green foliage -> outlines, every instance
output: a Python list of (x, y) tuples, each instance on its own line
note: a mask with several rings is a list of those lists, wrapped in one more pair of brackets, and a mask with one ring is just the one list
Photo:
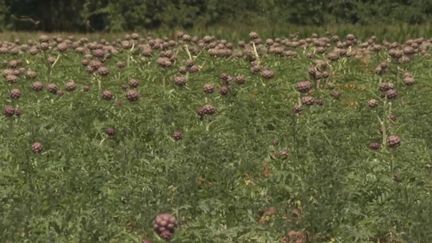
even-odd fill
[(26, 0), (5, 0), (0, 5), (0, 26), (6, 27), (11, 30), (80, 31), (111, 31), (152, 29), (160, 27), (180, 27), (187, 28), (195, 26), (207, 26), (219, 24), (229, 24), (236, 22), (251, 24), (258, 22), (264, 23), (272, 28), (276, 25), (294, 24), (307, 25), (320, 25), (338, 23), (358, 24), (389, 23), (402, 23), (415, 24), (428, 23), (432, 15), (432, 2), (428, 0), (381, 0), (377, 1), (367, 0), (306, 0), (302, 1), (292, 0), (241, 0), (237, 1), (219, 0), (155, 0), (151, 1), (135, 0), (70, 0), (48, 1)]
[[(21, 77), (16, 84), (9, 84), (2, 78), (0, 87), (3, 104), (17, 105), (24, 111), (20, 118), (0, 117), (0, 238), (3, 242), (139, 242), (146, 237), (158, 242), (152, 230), (152, 219), (160, 212), (172, 212), (178, 218), (180, 226), (172, 242), (277, 242), (290, 230), (305, 230), (315, 242), (377, 242), (384, 239), (396, 242), (430, 242), (432, 238), (432, 195), (432, 139), (432, 109), (431, 60), (430, 51), (425, 55), (417, 55), (407, 64), (391, 63), (388, 72), (381, 77), (374, 73), (375, 66), (390, 56), (384, 51), (359, 59), (344, 57), (330, 64), (332, 82), (343, 92), (340, 100), (334, 100), (327, 89), (314, 89), (313, 95), (323, 99), (325, 105), (306, 107), (302, 115), (293, 115), (292, 108), (298, 101), (299, 94), (295, 89), (295, 83), (308, 78), (306, 70), (312, 63), (305, 53), (313, 50), (294, 49), (299, 56), (293, 59), (259, 52), (261, 63), (275, 71), (275, 78), (267, 81), (251, 73), (249, 62), (243, 59), (210, 57), (206, 51), (198, 52), (194, 61), (203, 68), (199, 73), (189, 74), (187, 87), (179, 88), (173, 84), (172, 78), (189, 57), (183, 44), (172, 49), (178, 56), (173, 68), (162, 69), (156, 64), (157, 50), (151, 58), (143, 56), (134, 49), (124, 49), (105, 61), (112, 73), (104, 78), (89, 74), (81, 64), (82, 55), (70, 50), (64, 53), (49, 50), (41, 54), (1, 54), (0, 60), (3, 70), (11, 59), (21, 59), (25, 67), (38, 71), (38, 81), (56, 83), (62, 90), (67, 79), (75, 79), (79, 88), (60, 97), (44, 91), (38, 93), (31, 90), (31, 80)], [(377, 117), (386, 118), (387, 103), (377, 95), (377, 84), (381, 79), (394, 81), (400, 96), (390, 104), (399, 119), (389, 124), (389, 130), (402, 136), (402, 146), (393, 150), (370, 151), (366, 146), (370, 141), (380, 137)], [(231, 92), (226, 98), (216, 94), (206, 95), (201, 91), (205, 83), (219, 84), (219, 74), (245, 75), (247, 82), (241, 86), (233, 84)], [(121, 86), (131, 78), (140, 79), (140, 100), (134, 104), (127, 101)], [(101, 8), (103, 1), (95, 1), (84, 6), (86, 13), (83, 18), (91, 19), (95, 15), (109, 13), (111, 7)], [(196, 114), (196, 108), (208, 102), (217, 107), (217, 115), (201, 120)], [(402, 70), (410, 71), (418, 82), (412, 87), (404, 87), (401, 78)], [(265, 223), (259, 223), (261, 211), (269, 207), (276, 207), (278, 212)], [(115, 101), (105, 101), (100, 98), (101, 89), (109, 89), (115, 93)], [(41, 155), (33, 154), (30, 144), (38, 140), (45, 146)], [(20, 89), (24, 95), (18, 100), (10, 100), (8, 91), (13, 87)], [(382, 102), (379, 108), (372, 110), (367, 107), (367, 100), (374, 96)], [(183, 130), (184, 138), (176, 142), (169, 136), (177, 129)], [(107, 137), (103, 130), (113, 126), (117, 132), (113, 138)], [(285, 149), (289, 152), (285, 159), (273, 155)], [(47, 56), (59, 57), (55, 65), (48, 64)], [(118, 60), (128, 63), (124, 69), (116, 69)], [(89, 92), (80, 91), (85, 84), (93, 86)], [(296, 217), (292, 214), (295, 209), (301, 210)], [(318, 60), (325, 57), (317, 53)], [(393, 180), (396, 174), (401, 180)]]

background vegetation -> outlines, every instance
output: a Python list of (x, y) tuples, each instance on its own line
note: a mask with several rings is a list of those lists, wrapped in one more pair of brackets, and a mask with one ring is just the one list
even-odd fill
[(424, 24), (432, 17), (432, 1), (426, 0), (308, 0), (301, 1), (293, 0), (240, 0), (236, 1), (222, 0), (155, 0), (151, 1), (135, 0), (57, 0), (44, 1), (32, 0), (5, 0), (0, 3), (0, 25), (3, 30), (79, 31), (124, 31), (129, 30), (152, 29), (162, 27), (194, 27), (198, 26), (207, 27), (226, 23), (239, 22), (250, 24), (256, 23), (271, 24), (327, 25), (335, 23), (354, 24), (393, 23)]

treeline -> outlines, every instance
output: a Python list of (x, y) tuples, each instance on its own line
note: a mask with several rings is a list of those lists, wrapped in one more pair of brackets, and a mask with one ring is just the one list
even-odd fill
[(429, 21), (432, 16), (432, 0), (285, 0), (43, 0), (1, 0), (0, 5), (0, 28), (4, 30), (31, 30), (54, 31), (116, 31), (149, 29), (161, 27), (178, 27), (187, 28), (197, 26), (202, 26), (206, 27), (219, 24), (240, 23), (252, 24), (258, 22), (276, 24), (321, 25), (336, 23), (362, 24), (387, 23), (398, 23), (421, 24)]

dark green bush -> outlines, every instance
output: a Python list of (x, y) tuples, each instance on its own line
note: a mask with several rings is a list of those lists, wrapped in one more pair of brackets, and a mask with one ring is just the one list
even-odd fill
[(302, 1), (292, 0), (241, 0), (237, 1), (219, 0), (155, 0), (151, 1), (133, 0), (70, 0), (48, 1), (26, 0), (5, 0), (0, 6), (0, 25), (3, 29), (18, 30), (71, 31), (114, 31), (147, 29), (162, 27), (181, 27), (206, 26), (224, 23), (242, 22), (248, 24), (258, 22), (264, 22), (270, 25), (284, 24), (321, 25), (335, 23), (362, 24), (372, 24), (378, 21), (384, 23), (404, 22), (410, 24), (419, 24), (427, 22), (432, 15), (432, 2), (427, 0), (399, 0), (395, 1), (389, 0), (372, 1), (368, 0), (306, 0)]

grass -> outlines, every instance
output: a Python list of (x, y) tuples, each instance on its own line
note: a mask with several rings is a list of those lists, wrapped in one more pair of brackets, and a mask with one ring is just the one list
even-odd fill
[[(309, 78), (307, 71), (312, 62), (300, 48), (297, 58), (287, 58), (260, 53), (260, 61), (276, 73), (274, 79), (266, 80), (250, 72), (250, 63), (244, 59), (210, 57), (205, 51), (196, 55), (195, 62), (203, 68), (197, 73), (188, 74), (188, 85), (182, 88), (175, 86), (172, 80), (180, 66), (190, 57), (180, 44), (174, 50), (178, 55), (173, 68), (161, 69), (156, 62), (158, 51), (150, 58), (124, 51), (114, 56), (105, 63), (112, 72), (106, 77), (88, 74), (81, 64), (82, 55), (70, 51), (59, 53), (52, 50), (37, 55), (21, 54), (1, 54), (0, 61), (5, 69), (9, 60), (20, 59), (25, 67), (37, 71), (39, 80), (45, 83), (56, 83), (62, 90), (66, 80), (73, 79), (78, 85), (78, 90), (58, 96), (45, 91), (37, 93), (31, 89), (32, 80), (21, 77), (16, 84), (0, 83), (2, 104), (17, 106), (24, 110), (20, 118), (0, 117), (0, 237), (2, 242), (140, 242), (145, 238), (160, 242), (152, 228), (152, 221), (159, 212), (171, 212), (180, 222), (172, 242), (277, 242), (290, 231), (306, 232), (310, 242), (428, 242), (432, 240), (431, 219), (432, 133), (429, 128), (432, 121), (431, 70), (432, 60), (429, 55), (417, 55), (407, 64), (392, 63), (388, 72), (382, 76), (374, 74), (375, 67), (390, 56), (384, 51), (359, 59), (345, 57), (331, 63), (329, 80), (343, 95), (337, 100), (330, 96), (330, 86), (312, 90), (311, 95), (324, 100), (324, 106), (307, 106), (299, 116), (291, 111), (301, 95), (294, 89), (297, 82)], [(246, 76), (245, 85), (232, 84), (230, 95), (206, 94), (202, 91), (203, 84), (212, 83), (220, 88), (220, 73)], [(402, 142), (398, 148), (373, 151), (367, 147), (372, 140), (381, 143), (380, 120), (385, 120), (386, 133), (400, 135)], [(121, 87), (131, 78), (140, 79), (139, 102), (128, 102)], [(389, 101), (379, 96), (377, 85), (382, 80), (391, 80), (400, 94), (395, 100)], [(213, 104), (217, 110), (216, 114), (200, 120), (195, 111), (204, 104)], [(417, 83), (410, 88), (402, 84), (402, 73), (406, 70), (414, 75)], [(112, 101), (101, 100), (101, 92), (104, 88), (111, 90), (115, 97)], [(19, 88), (23, 94), (19, 100), (9, 99), (10, 88)], [(43, 143), (43, 152), (39, 155), (32, 153), (31, 144), (37, 141)], [(35, 33), (16, 33), (9, 35), (27, 39), (38, 39)], [(182, 130), (184, 139), (176, 142), (170, 137), (175, 130)], [(400, 36), (406, 29), (392, 30), (378, 36)], [(367, 100), (376, 98), (381, 102), (375, 110), (368, 107)], [(117, 129), (114, 137), (108, 137), (104, 132), (109, 126)], [(49, 65), (46, 60), (49, 54), (59, 58), (55, 65)], [(262, 216), (262, 212), (271, 207), (276, 208), (276, 213)], [(116, 67), (117, 61), (125, 61), (129, 65), (121, 70)], [(398, 116), (395, 122), (385, 119), (390, 112)], [(226, 31), (217, 29), (206, 33), (225, 35)], [(91, 85), (91, 91), (81, 92), (83, 85)], [(309, 27), (305, 33), (325, 30)], [(355, 29), (369, 36), (368, 28)], [(329, 31), (346, 32), (344, 26)], [(238, 39), (240, 35), (227, 33), (229, 38)], [(97, 39), (102, 36), (97, 34), (89, 37)], [(279, 155), (286, 150), (287, 156)]]

